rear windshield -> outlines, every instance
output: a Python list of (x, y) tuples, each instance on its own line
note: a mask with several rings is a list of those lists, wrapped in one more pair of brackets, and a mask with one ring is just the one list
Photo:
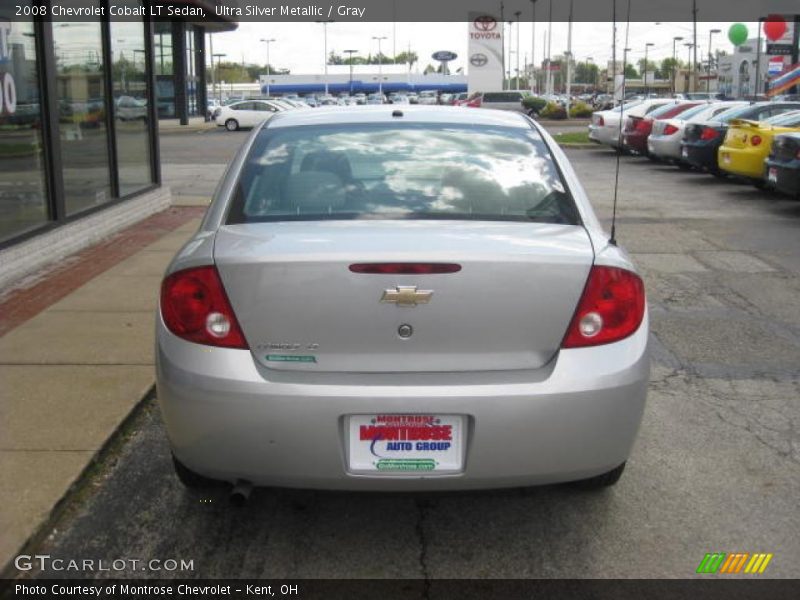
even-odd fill
[(579, 224), (577, 210), (561, 179), (549, 149), (534, 129), (468, 125), (390, 123), (386, 124), (308, 126), (265, 128), (257, 136), (242, 171), (228, 217), (228, 223), (299, 220), (384, 219), (464, 219), (530, 221), (569, 224)]
[(773, 116), (765, 121), (771, 125), (792, 127), (800, 124), (800, 111), (797, 110)]
[(713, 118), (714, 121), (718, 121), (724, 123), (726, 123), (732, 119), (738, 118), (746, 113), (751, 112), (755, 105), (746, 105), (733, 108), (718, 114)]
[(701, 113), (706, 112), (711, 112), (709, 104), (701, 104), (690, 108), (680, 113), (679, 118), (683, 120), (687, 120), (692, 117)]

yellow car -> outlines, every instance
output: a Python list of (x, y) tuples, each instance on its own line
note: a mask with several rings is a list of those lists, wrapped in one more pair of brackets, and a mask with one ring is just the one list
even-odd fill
[(800, 109), (789, 112), (783, 113), (760, 122), (737, 119), (731, 120), (723, 143), (718, 150), (718, 165), (721, 170), (733, 175), (750, 179), (759, 187), (765, 185), (764, 174), (764, 162), (770, 152), (773, 136), (782, 133), (800, 131)]

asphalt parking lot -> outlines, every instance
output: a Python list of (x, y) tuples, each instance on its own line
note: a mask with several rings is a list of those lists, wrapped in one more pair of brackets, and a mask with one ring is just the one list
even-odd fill
[[(565, 486), (455, 494), (355, 494), (258, 489), (244, 508), (230, 508), (225, 491), (202, 495), (185, 491), (174, 477), (158, 409), (152, 399), (146, 402), (98, 473), (89, 482), (39, 551), (60, 557), (193, 559), (192, 572), (150, 573), (135, 571), (97, 575), (288, 578), (349, 577), (457, 578), (466, 577), (597, 577), (690, 578), (706, 552), (773, 552), (766, 576), (800, 577), (800, 389), (800, 203), (749, 186), (632, 157), (621, 158), (617, 238), (633, 255), (643, 274), (649, 296), (654, 364), (648, 405), (637, 445), (620, 484), (604, 492), (584, 492)], [(178, 185), (188, 173), (202, 171), (205, 178), (187, 182), (193, 193), (206, 193), (247, 133), (214, 132), (163, 136), (162, 150), (165, 178)], [(610, 220), (615, 154), (600, 148), (567, 151), (604, 224)]]

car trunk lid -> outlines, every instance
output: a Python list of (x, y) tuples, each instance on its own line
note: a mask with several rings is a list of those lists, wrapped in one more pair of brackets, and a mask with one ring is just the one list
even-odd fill
[[(215, 237), (215, 261), (235, 313), (258, 363), (273, 369), (349, 372), (470, 371), (538, 368), (547, 363), (558, 350), (583, 289), (593, 261), (593, 250), (586, 231), (580, 226), (514, 222), (468, 221), (310, 221), (261, 223), (222, 226)], [(353, 272), (349, 267), (356, 263), (455, 263), (461, 267), (458, 272), (431, 274), (376, 274)], [(418, 300), (417, 304), (396, 300), (401, 297)]]

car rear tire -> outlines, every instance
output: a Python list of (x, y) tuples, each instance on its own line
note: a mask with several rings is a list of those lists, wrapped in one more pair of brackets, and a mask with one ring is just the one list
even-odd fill
[(615, 485), (621, 477), (627, 462), (623, 462), (622, 464), (607, 472), (597, 476), (573, 482), (570, 485), (580, 489), (589, 490), (596, 490), (601, 489)]
[(229, 119), (225, 122), (225, 126), (227, 130), (232, 132), (235, 131), (239, 130), (239, 122), (234, 119)]
[(685, 171), (692, 170), (693, 166), (689, 164), (681, 161), (679, 161), (675, 163), (678, 168)]
[(176, 475), (180, 481), (186, 488), (196, 490), (201, 490), (214, 488), (222, 486), (224, 482), (203, 476), (193, 471), (183, 464), (173, 455), (172, 457), (173, 465)]

